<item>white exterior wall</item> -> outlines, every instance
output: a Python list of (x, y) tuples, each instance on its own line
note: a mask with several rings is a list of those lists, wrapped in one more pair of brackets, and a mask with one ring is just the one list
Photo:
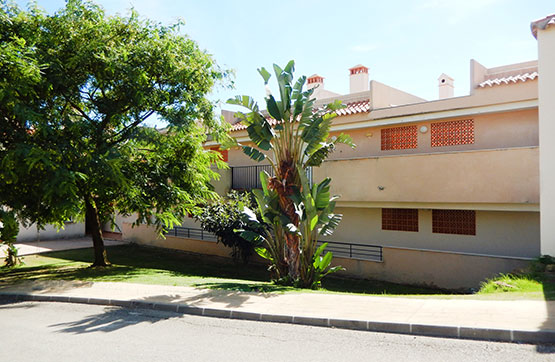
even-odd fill
[(428, 209), (419, 209), (418, 213), (419, 225), (419, 232), (382, 230), (381, 208), (353, 208), (337, 207), (335, 212), (343, 214), (343, 218), (333, 235), (322, 239), (332, 241), (392, 247), (429, 250), (506, 257), (534, 258), (538, 256), (540, 247), (539, 242), (539, 216), (537, 212), (520, 212), (476, 211), (476, 235), (461, 235), (437, 233), (432, 232), (432, 211)]
[(540, 160), (540, 203), (541, 225), (541, 254), (555, 255), (555, 133), (555, 44), (555, 25), (550, 25), (544, 30), (538, 29), (537, 34), (538, 45), (539, 91), (539, 130)]
[(85, 223), (68, 223), (64, 225), (64, 229), (59, 230), (55, 227), (51, 225), (46, 225), (44, 230), (38, 230), (35, 224), (28, 227), (24, 227), (20, 224), (20, 230), (16, 240), (19, 242), (26, 242), (30, 241), (60, 239), (79, 238), (85, 236)]

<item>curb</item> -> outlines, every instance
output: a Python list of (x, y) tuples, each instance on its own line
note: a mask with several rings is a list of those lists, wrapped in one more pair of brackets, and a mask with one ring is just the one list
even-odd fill
[(370, 321), (297, 316), (266, 314), (225, 309), (204, 308), (179, 304), (144, 302), (140, 300), (123, 300), (99, 298), (90, 298), (66, 296), (8, 293), (0, 293), (0, 301), (14, 302), (25, 301), (50, 302), (57, 302), (114, 306), (129, 308), (156, 310), (183, 314), (221, 318), (294, 324), (365, 331), (415, 335), (437, 337), (518, 343), (543, 344), (555, 344), (555, 330), (537, 330), (539, 331), (478, 328), (455, 326), (448, 326)]

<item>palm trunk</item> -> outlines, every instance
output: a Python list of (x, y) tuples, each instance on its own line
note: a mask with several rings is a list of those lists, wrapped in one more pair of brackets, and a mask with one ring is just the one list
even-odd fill
[(298, 236), (290, 234), (286, 234), (287, 250), (288, 273), (292, 280), (295, 281), (299, 280), (300, 274), (300, 265), (299, 240)]
[[(269, 183), (270, 188), (274, 188), (279, 196), (279, 203), (281, 210), (298, 229), (299, 226), (299, 218), (295, 211), (294, 203), (289, 197), (294, 193), (294, 189), (296, 185), (297, 171), (294, 162), (285, 160), (280, 162), (278, 169), (279, 177), (273, 177)], [(300, 276), (300, 261), (299, 236), (286, 232), (284, 233), (286, 244), (286, 259), (288, 266), (288, 274), (292, 281), (298, 281)]]
[(105, 248), (101, 228), (98, 212), (98, 209), (93, 204), (90, 199), (86, 199), (86, 213), (93, 241), (94, 253), (95, 258), (92, 267), (102, 266), (102, 267), (111, 265), (107, 258), (107, 254)]

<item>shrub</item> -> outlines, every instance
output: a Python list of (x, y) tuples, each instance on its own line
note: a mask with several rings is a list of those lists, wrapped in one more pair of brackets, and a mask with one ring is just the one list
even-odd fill
[(242, 220), (242, 213), (245, 207), (252, 207), (253, 202), (249, 194), (241, 193), (233, 190), (228, 194), (226, 198), (221, 198), (206, 205), (198, 212), (193, 217), (201, 223), (201, 227), (205, 230), (214, 233), (222, 244), (232, 249), (231, 255), (236, 260), (240, 260), (246, 264), (253, 253), (255, 247), (260, 244), (255, 241), (250, 241), (240, 236), (239, 230), (249, 230), (260, 234), (263, 225), (255, 226), (249, 226)]

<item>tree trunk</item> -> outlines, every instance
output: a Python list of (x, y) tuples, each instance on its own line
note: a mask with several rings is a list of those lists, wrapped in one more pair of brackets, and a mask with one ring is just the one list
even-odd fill
[(300, 274), (300, 265), (299, 244), (299, 240), (298, 236), (286, 233), (285, 235), (287, 244), (287, 255), (288, 269), (288, 273), (292, 280), (295, 281), (299, 280)]
[(110, 264), (107, 258), (107, 254), (104, 245), (99, 217), (97, 208), (92, 203), (90, 199), (86, 199), (86, 214), (90, 229), (93, 241), (94, 252), (95, 260), (91, 267), (104, 266), (109, 266)]
[[(284, 160), (280, 162), (278, 170), (279, 177), (272, 177), (269, 181), (269, 188), (275, 190), (279, 197), (279, 203), (282, 213), (287, 215), (292, 224), (298, 228), (300, 223), (299, 217), (296, 212), (294, 203), (290, 198), (298, 184), (295, 183), (298, 172), (293, 161), (289, 160)], [(288, 265), (288, 274), (293, 282), (298, 281), (300, 276), (300, 253), (299, 244), (300, 240), (298, 236), (284, 231), (286, 246), (286, 261)]]

